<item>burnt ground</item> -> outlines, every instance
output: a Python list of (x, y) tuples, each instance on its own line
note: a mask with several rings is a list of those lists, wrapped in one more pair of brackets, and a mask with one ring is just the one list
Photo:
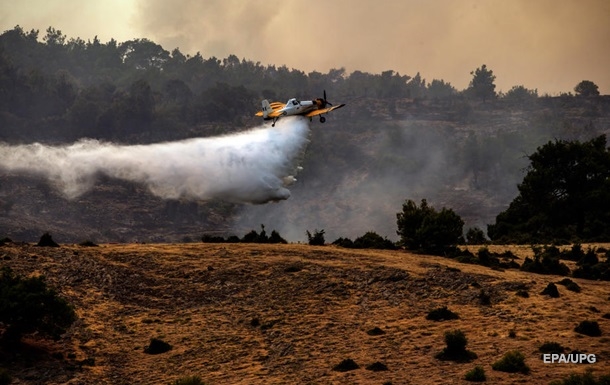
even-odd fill
[[(549, 282), (558, 282), (561, 277), (536, 275), (513, 270), (498, 271), (475, 265), (460, 264), (452, 260), (397, 251), (359, 251), (330, 247), (313, 247), (302, 245), (184, 244), (121, 244), (96, 247), (68, 246), (45, 248), (24, 244), (10, 244), (0, 248), (0, 264), (27, 276), (40, 274), (75, 306), (79, 319), (57, 343), (28, 335), (18, 352), (2, 353), (4, 364), (17, 384), (167, 384), (186, 375), (200, 375), (206, 384), (352, 384), (359, 383), (426, 384), (465, 383), (464, 374), (478, 364), (484, 367), (489, 383), (516, 383), (543, 384), (589, 368), (597, 374), (610, 372), (610, 321), (602, 316), (610, 311), (610, 284), (574, 279), (583, 289), (578, 294), (559, 286), (560, 298), (551, 298), (539, 294)], [(538, 349), (543, 342), (557, 342), (570, 350), (597, 354), (598, 362), (592, 365), (543, 364)], [(467, 348), (479, 357), (467, 364), (436, 360), (434, 356), (444, 348), (444, 332), (460, 328), (469, 340)], [(504, 373), (492, 370), (491, 364), (515, 348), (525, 354), (530, 375)], [(587, 337), (574, 332), (574, 327), (585, 319), (597, 321), (602, 329), (602, 337)], [(442, 322), (425, 320), (428, 311), (446, 305), (461, 318)], [(144, 352), (152, 337), (160, 339), (172, 345), (172, 350), (153, 356)], [(346, 359), (352, 359), (360, 368), (343, 372), (332, 369)], [(529, 299), (514, 295), (519, 290), (528, 290)], [(369, 365), (387, 370), (366, 370)]]

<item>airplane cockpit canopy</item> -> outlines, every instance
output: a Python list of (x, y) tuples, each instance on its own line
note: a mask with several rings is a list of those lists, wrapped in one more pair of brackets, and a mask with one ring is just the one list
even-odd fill
[(287, 105), (291, 105), (296, 106), (300, 104), (300, 102), (295, 98), (290, 99), (287, 103)]

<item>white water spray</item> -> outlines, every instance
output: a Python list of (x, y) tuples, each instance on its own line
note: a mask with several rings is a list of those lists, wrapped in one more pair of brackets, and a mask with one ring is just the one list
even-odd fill
[(95, 184), (97, 175), (102, 174), (115, 178), (144, 184), (157, 196), (170, 199), (183, 198), (207, 200), (216, 199), (233, 202), (256, 203), (283, 200), (290, 197), (290, 192), (286, 187), (295, 181), (294, 176), (299, 168), (297, 163), (308, 142), (309, 130), (307, 122), (300, 118), (283, 118), (274, 128), (259, 128), (236, 134), (211, 138), (197, 138), (180, 141), (145, 145), (119, 145), (91, 140), (83, 140), (67, 146), (48, 146), (37, 143), (13, 146), (0, 143), (0, 168), (12, 172), (34, 173), (47, 177), (51, 183), (60, 189), (67, 198), (74, 199), (87, 191)]

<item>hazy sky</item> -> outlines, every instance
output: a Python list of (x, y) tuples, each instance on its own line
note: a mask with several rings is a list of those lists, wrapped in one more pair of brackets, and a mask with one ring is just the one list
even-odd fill
[(148, 38), (170, 51), (177, 47), (185, 54), (201, 53), (204, 58), (215, 56), (221, 59), (231, 54), (265, 64), (283, 65), (308, 72), (315, 70), (326, 73), (329, 69), (345, 67), (348, 74), (356, 70), (377, 73), (391, 69), (413, 77), (418, 71), (425, 80), (443, 79), (460, 90), (468, 86), (472, 71), (484, 64), (495, 73), (497, 91), (508, 91), (512, 86), (519, 85), (553, 95), (571, 91), (580, 80), (591, 80), (599, 86), (601, 94), (610, 94), (610, 0), (329, 0), (325, 1), (283, 0), (250, 1), (246, 0), (9, 0), (0, 0), (0, 29), (4, 31), (19, 25), (26, 30), (39, 29), (41, 38), (49, 25), (60, 30), (69, 38), (78, 37), (88, 40), (97, 35), (103, 43), (113, 38), (120, 42), (135, 38)]

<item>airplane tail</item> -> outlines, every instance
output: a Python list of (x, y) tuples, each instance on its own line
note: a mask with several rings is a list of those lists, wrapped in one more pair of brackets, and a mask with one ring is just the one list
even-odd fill
[(272, 111), (272, 109), (268, 100), (267, 101), (266, 99), (262, 101), (262, 106), (263, 118), (266, 119), (268, 118), (269, 113), (273, 112)]

